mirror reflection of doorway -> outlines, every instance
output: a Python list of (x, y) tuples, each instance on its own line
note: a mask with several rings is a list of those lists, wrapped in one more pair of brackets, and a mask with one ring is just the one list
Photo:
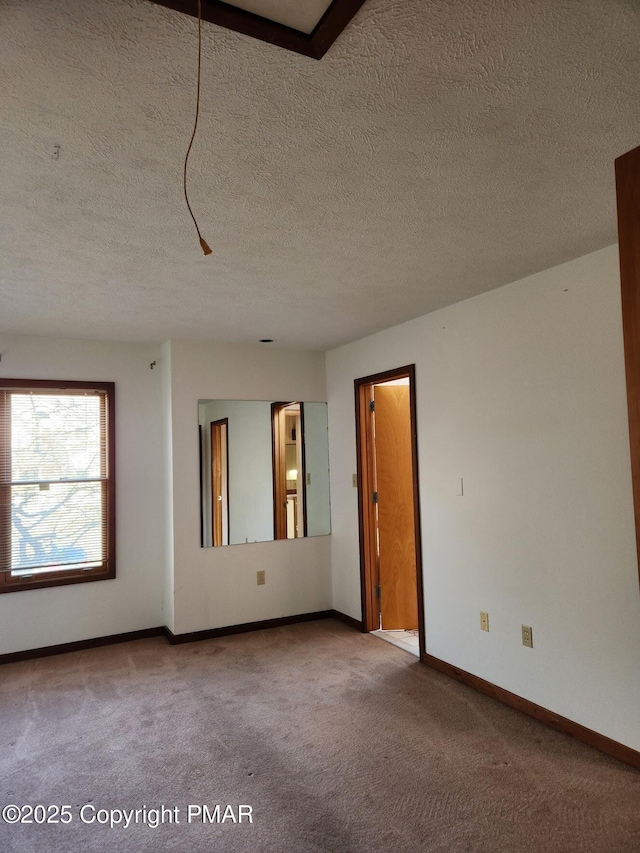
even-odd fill
[(420, 555), (416, 430), (415, 425), (414, 368), (410, 366), (356, 381), (356, 407), (363, 614), (364, 628), (418, 655), (424, 650), (422, 587)]
[[(198, 404), (200, 467), (201, 547), (213, 547), (213, 471), (212, 466), (211, 423), (227, 419), (228, 453), (228, 546), (274, 540), (274, 487), (272, 401), (220, 400), (200, 400)], [(327, 403), (308, 401), (303, 404), (299, 415), (304, 431), (302, 438), (303, 447), (293, 449), (304, 456), (304, 478), (297, 479), (289, 484), (288, 492), (294, 487), (296, 515), (293, 520), (293, 530), (297, 526), (299, 537), (301, 527), (307, 537), (330, 534), (330, 510)], [(285, 489), (287, 472), (297, 471), (300, 465), (288, 464), (285, 468)], [(300, 492), (304, 492), (304, 513), (302, 519), (299, 507), (303, 499)]]
[(213, 546), (229, 545), (229, 486), (228, 443), (228, 417), (220, 420), (211, 422), (210, 427), (211, 454), (212, 514), (212, 542)]
[(274, 499), (274, 539), (300, 538), (307, 535), (305, 478), (304, 423), (304, 404), (299, 402), (272, 403), (273, 469)]

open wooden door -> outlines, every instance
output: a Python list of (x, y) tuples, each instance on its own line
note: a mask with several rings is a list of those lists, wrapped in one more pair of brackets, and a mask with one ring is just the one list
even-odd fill
[(424, 607), (421, 554), (415, 387), (415, 366), (407, 366), (355, 380), (358, 506), (360, 542), (363, 630), (368, 631), (413, 631), (418, 628), (420, 653), (425, 654)]
[(418, 628), (418, 603), (416, 562), (410, 397), (408, 385), (374, 385), (375, 470), (377, 499), (379, 580), (381, 623), (382, 630), (409, 630)]

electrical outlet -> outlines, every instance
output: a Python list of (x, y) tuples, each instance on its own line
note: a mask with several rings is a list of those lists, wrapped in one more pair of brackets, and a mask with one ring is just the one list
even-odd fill
[(357, 488), (357, 474), (352, 474), (352, 486), (355, 488)]
[(480, 613), (480, 626), (483, 631), (489, 632), (489, 613), (482, 611)]
[(306, 483), (307, 485), (311, 485), (311, 473), (309, 472), (307, 472), (306, 477)]
[(265, 585), (266, 581), (266, 575), (265, 570), (259, 570), (261, 571), (257, 571), (257, 585)]
[(532, 627), (528, 626), (522, 625), (522, 645), (533, 649), (533, 642)]

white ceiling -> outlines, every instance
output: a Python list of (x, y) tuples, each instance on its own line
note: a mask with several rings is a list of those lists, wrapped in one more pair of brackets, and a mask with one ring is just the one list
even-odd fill
[(190, 165), (191, 201), (214, 255), (203, 257), (181, 195), (182, 164), (194, 113), (197, 22), (144, 0), (4, 0), (0, 7), (0, 132), (0, 332), (119, 340), (210, 339), (245, 342), (274, 337), (277, 346), (325, 349), (463, 299), (616, 241), (613, 159), (640, 142), (640, 2), (630, 0), (369, 0), (320, 63), (205, 23), (201, 122)]

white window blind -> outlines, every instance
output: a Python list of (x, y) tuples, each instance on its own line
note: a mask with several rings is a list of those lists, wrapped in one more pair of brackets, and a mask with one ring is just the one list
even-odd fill
[(108, 558), (108, 510), (107, 397), (105, 391), (28, 388), (0, 388), (0, 570), (17, 579), (52, 573), (100, 569)]

